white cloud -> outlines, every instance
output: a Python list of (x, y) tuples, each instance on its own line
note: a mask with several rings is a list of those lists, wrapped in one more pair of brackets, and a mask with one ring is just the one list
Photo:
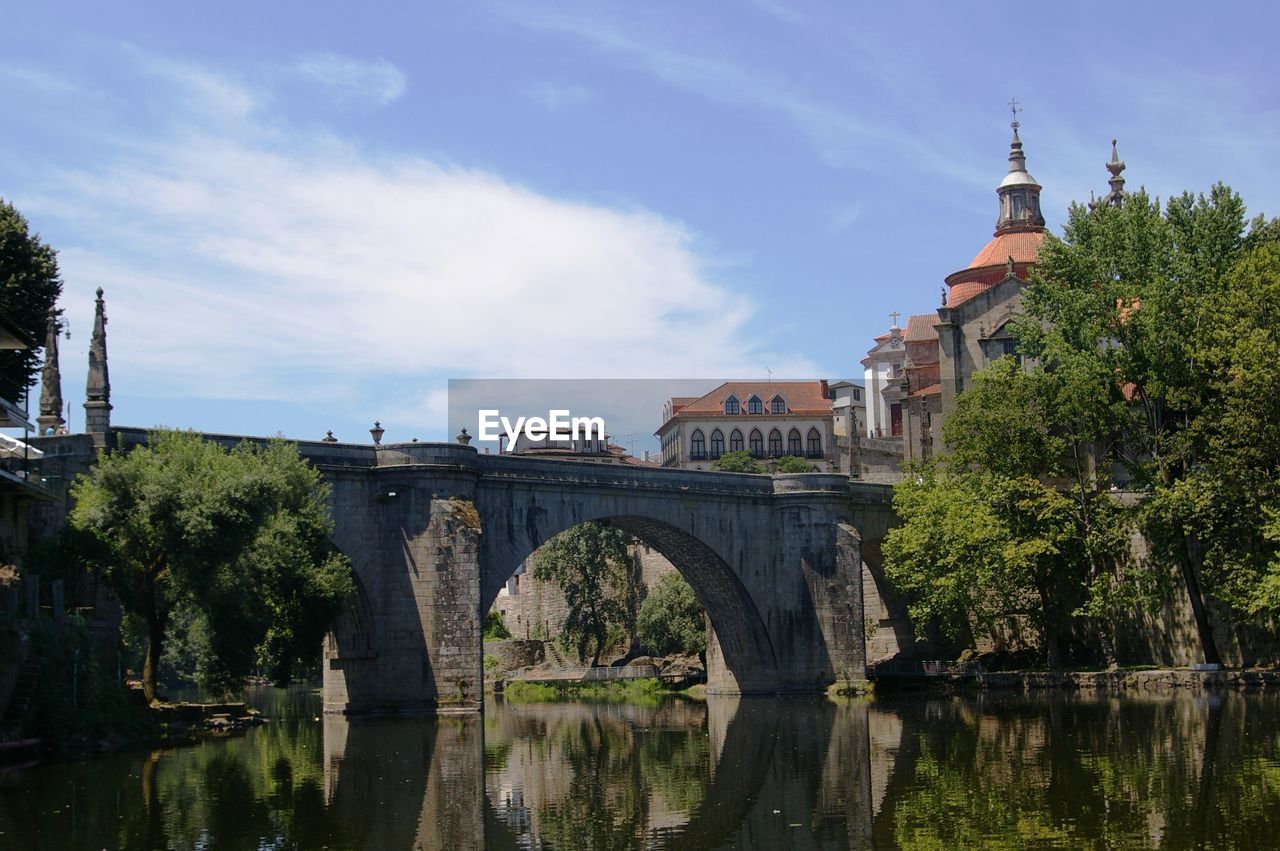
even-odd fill
[(340, 99), (371, 100), (380, 104), (386, 104), (400, 97), (406, 89), (406, 77), (400, 70), (384, 59), (369, 61), (326, 53), (308, 55), (297, 62), (293, 69), (302, 76), (332, 89)]
[[(391, 408), (426, 419), (438, 403), (438, 381), (447, 376), (630, 377), (761, 374), (767, 364), (780, 374), (813, 374), (809, 360), (770, 351), (745, 332), (752, 304), (710, 279), (692, 233), (680, 223), (645, 210), (612, 208), (548, 197), (490, 172), (442, 164), (420, 157), (371, 157), (326, 133), (281, 132), (277, 118), (225, 107), (236, 86), (220, 85), (203, 72), (189, 74), (188, 116), (200, 110), (190, 98), (208, 98), (214, 117), (206, 127), (185, 118), (179, 131), (140, 130), (117, 155), (60, 177), (30, 204), (81, 237), (60, 253), (70, 299), (84, 298), (77, 289), (107, 288), (114, 384), (153, 397), (261, 398), (346, 404), (375, 393)], [(227, 126), (228, 113), (242, 116), (239, 126)], [(258, 120), (276, 132), (259, 132)]]

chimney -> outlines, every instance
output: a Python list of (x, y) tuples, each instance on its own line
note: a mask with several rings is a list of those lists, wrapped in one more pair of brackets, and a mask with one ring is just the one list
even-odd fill
[(828, 381), (829, 380), (823, 379), (820, 381), (822, 397), (824, 399), (830, 399), (830, 395)]

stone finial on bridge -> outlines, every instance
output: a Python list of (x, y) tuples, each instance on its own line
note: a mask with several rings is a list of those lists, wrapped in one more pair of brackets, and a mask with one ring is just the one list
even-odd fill
[(472, 437), (464, 426), (456, 438), (456, 439), (459, 444), (466, 446), (472, 441)]
[(92, 436), (95, 446), (102, 447), (106, 445), (106, 439), (110, 426), (110, 387), (108, 370), (105, 326), (107, 322), (102, 288), (97, 288), (95, 317), (89, 352), (89, 369), (86, 389), (85, 414), (85, 432)]

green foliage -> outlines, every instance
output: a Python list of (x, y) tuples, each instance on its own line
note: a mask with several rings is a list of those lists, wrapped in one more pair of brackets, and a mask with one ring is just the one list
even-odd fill
[(563, 628), (562, 638), (576, 648), (579, 658), (590, 659), (593, 667), (610, 644), (610, 631), (625, 629), (630, 618), (629, 596), (633, 579), (628, 549), (629, 539), (620, 529), (600, 523), (588, 522), (561, 533), (540, 548), (534, 558), (533, 575), (536, 579), (555, 582), (565, 596), (568, 612)]
[(513, 636), (504, 623), (502, 612), (496, 609), (491, 609), (486, 616), (483, 629), (483, 640), (492, 641), (509, 639)]
[(767, 469), (760, 462), (753, 458), (749, 451), (741, 450), (723, 453), (715, 462), (716, 470), (727, 472), (761, 474), (766, 473)]
[(26, 732), (52, 743), (60, 751), (77, 751), (92, 748), (101, 739), (131, 740), (144, 737), (151, 732), (151, 723), (128, 699), (116, 676), (114, 667), (103, 667), (104, 648), (95, 644), (81, 619), (72, 615), (64, 629), (43, 628), (34, 632), (32, 650), (40, 666), (40, 676)]
[(1090, 376), (1107, 401), (1097, 409), (1109, 429), (1114, 455), (1135, 487), (1149, 494), (1142, 511), (1143, 528), (1156, 556), (1180, 567), (1196, 618), (1207, 661), (1219, 660), (1199, 588), (1202, 577), (1215, 596), (1240, 611), (1276, 621), (1280, 601), (1269, 589), (1277, 545), (1267, 535), (1268, 506), (1275, 506), (1280, 466), (1276, 449), (1278, 368), (1275, 320), (1280, 304), (1277, 282), (1277, 222), (1246, 221), (1244, 203), (1228, 188), (1219, 184), (1205, 197), (1185, 193), (1164, 206), (1139, 191), (1118, 208), (1072, 207), (1062, 240), (1048, 238), (1024, 300), (1029, 314), (1017, 332), (1027, 353), (1056, 368), (1060, 364)]
[(894, 506), (902, 524), (892, 529), (884, 544), (886, 574), (893, 585), (908, 594), (910, 612), (921, 633), (934, 623), (947, 635), (959, 640), (1003, 626), (1016, 628), (1016, 617), (1026, 614), (1042, 639), (1059, 634), (1083, 578), (1067, 497), (1028, 476), (1014, 478), (957, 468), (924, 465), (913, 469), (895, 489)]
[(697, 654), (705, 652), (705, 635), (704, 610), (691, 587), (680, 574), (672, 572), (663, 577), (642, 603), (637, 618), (637, 636), (641, 644), (653, 652), (663, 655), (676, 654)]
[(632, 580), (631, 557), (627, 550), (628, 538), (622, 531), (602, 523), (589, 522), (562, 532), (540, 548), (534, 558), (534, 579), (555, 582), (569, 607), (562, 634), (563, 640), (575, 647), (580, 659), (591, 659), (591, 665), (598, 664), (602, 653), (609, 645), (609, 631), (628, 626), (632, 611), (627, 605)]
[(515, 703), (532, 703), (551, 702), (557, 700), (559, 695), (555, 687), (549, 684), (544, 683), (516, 680), (506, 684), (503, 694), (505, 700)]
[(1157, 489), (1144, 508), (1147, 529), (1154, 543), (1167, 552), (1189, 542), (1215, 597), (1243, 615), (1260, 618), (1274, 629), (1280, 619), (1280, 426), (1280, 337), (1277, 333), (1277, 319), (1280, 315), (1280, 245), (1268, 242), (1246, 253), (1227, 277), (1225, 292), (1207, 307), (1194, 355), (1205, 372), (1204, 403), (1185, 430), (1193, 448), (1192, 462), (1180, 477)]
[(505, 700), (512, 703), (538, 703), (565, 700), (598, 703), (609, 703), (648, 706), (657, 706), (670, 694), (657, 678), (636, 678), (623, 680), (591, 681), (586, 682), (578, 680), (550, 683), (516, 680), (507, 683), (503, 692)]
[(1149, 572), (1132, 569), (1125, 557), (1130, 518), (1093, 472), (1106, 461), (1108, 403), (1095, 377), (1077, 364), (1057, 364), (1053, 371), (1002, 357), (977, 374), (944, 424), (944, 437), (953, 453), (935, 467), (918, 467), (895, 489), (895, 505), (903, 522), (886, 540), (886, 571), (891, 581), (907, 592), (921, 629), (932, 623), (957, 640), (1004, 625), (1016, 634), (1018, 616), (1028, 618), (1051, 665), (1060, 663), (1057, 636), (1065, 632), (1073, 615), (1098, 618), (1099, 638), (1109, 663), (1114, 663), (1114, 642), (1107, 616), (1122, 604), (1136, 605), (1150, 598)]
[[(48, 312), (56, 303), (62, 288), (55, 251), (41, 241), (38, 235), (31, 233), (28, 222), (12, 205), (0, 198), (0, 312), (43, 345)], [(0, 351), (0, 395), (15, 401), (22, 390), (34, 384), (36, 371), (41, 358), (39, 350)]]
[(782, 473), (802, 473), (811, 472), (815, 469), (810, 463), (801, 457), (788, 455), (779, 459), (777, 463), (777, 472)]
[(257, 667), (279, 682), (288, 681), (298, 660), (314, 656), (328, 627), (354, 589), (349, 563), (328, 541), (332, 525), (324, 504), (327, 492), (318, 472), (299, 457), (295, 446), (277, 440), (262, 449), (247, 442), (229, 451), (188, 432), (153, 432), (147, 444), (124, 454), (108, 454), (72, 488), (76, 503), (71, 519), (72, 528), (95, 535), (102, 550), (91, 563), (115, 590), (126, 610), (142, 618), (148, 626), (148, 650), (142, 678), (150, 699), (155, 699), (155, 679), (170, 621), (180, 605), (188, 605), (201, 617), (208, 641), (208, 655), (199, 672), (202, 686), (222, 691), (237, 687)]

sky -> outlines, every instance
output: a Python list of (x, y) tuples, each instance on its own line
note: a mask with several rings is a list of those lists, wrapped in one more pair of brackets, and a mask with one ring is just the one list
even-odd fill
[(991, 236), (997, 212), (995, 187), (1007, 169), (1011, 97), (1021, 103), (1021, 134), (1050, 228), (1059, 232), (1069, 204), (1105, 191), (1111, 139), (1117, 136), (1129, 183), (1163, 197), (1224, 181), (1241, 192), (1251, 212), (1280, 213), (1275, 165), (1280, 126), (1280, 79), (1274, 46), (1280, 11), (1261, 3), (886, 4), (749, 2), (428, 2), (2, 3), (0, 13), (0, 193), (59, 254), (70, 339), (62, 340), (63, 391), (78, 431), (95, 288), (106, 289), (114, 424), (226, 432), (365, 441), (376, 418), (392, 440), (445, 438), (448, 378), (860, 378), (860, 360), (896, 310), (905, 315), (933, 310), (944, 277), (967, 264)]

